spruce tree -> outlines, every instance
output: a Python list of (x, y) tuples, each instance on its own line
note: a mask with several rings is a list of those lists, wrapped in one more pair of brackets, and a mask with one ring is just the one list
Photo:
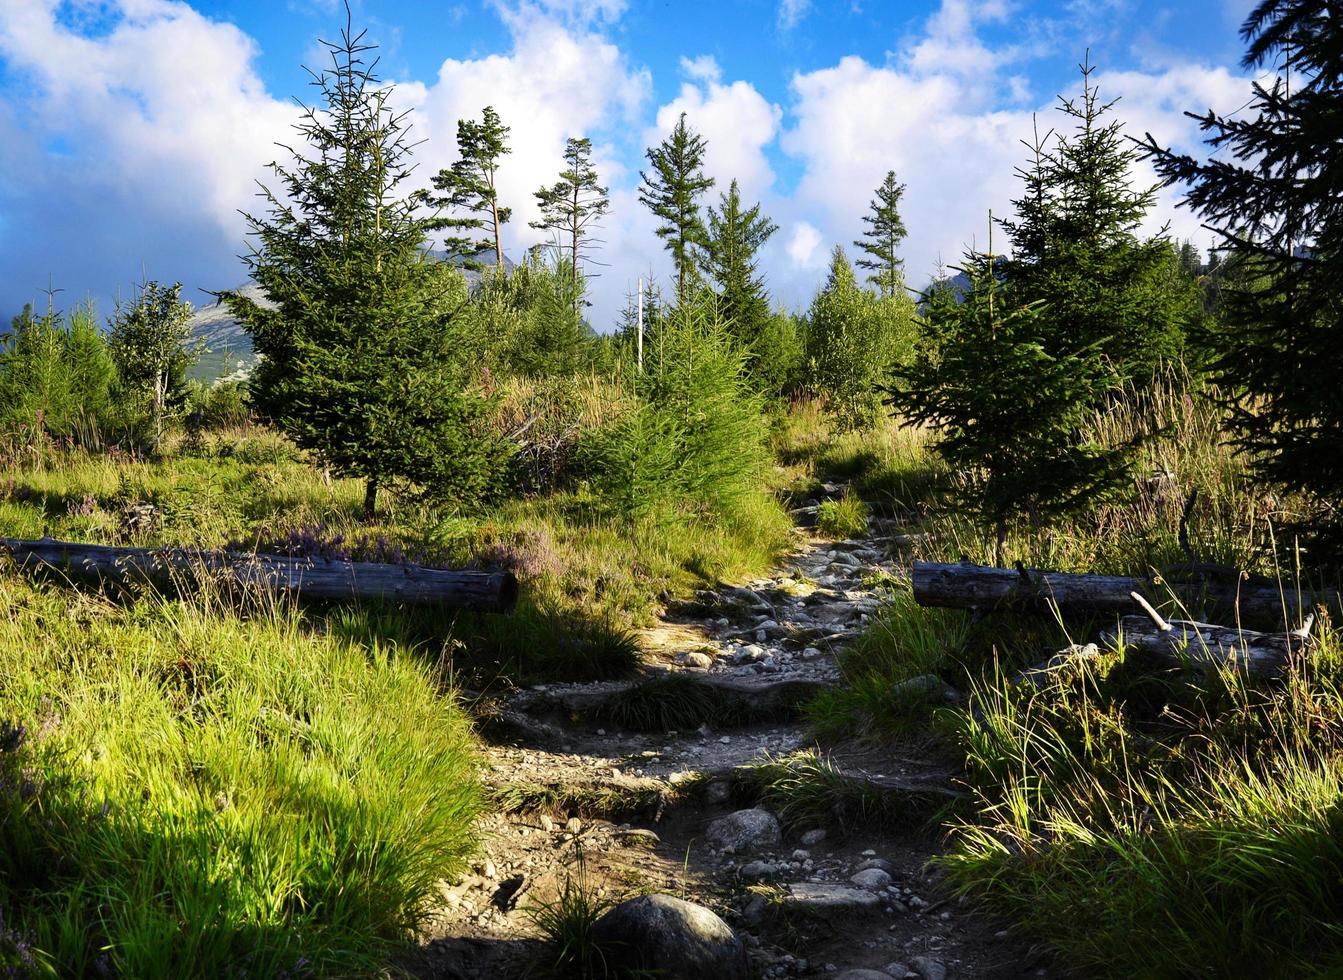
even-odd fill
[(1239, 443), (1262, 480), (1310, 493), (1336, 522), (1343, 493), (1343, 211), (1343, 168), (1338, 167), (1343, 125), (1343, 14), (1337, 4), (1310, 0), (1262, 0), (1249, 15), (1240, 32), (1247, 45), (1245, 68), (1272, 68), (1272, 83), (1255, 82), (1251, 103), (1233, 117), (1190, 113), (1199, 123), (1217, 157), (1202, 161), (1161, 147), (1149, 133), (1143, 147), (1164, 180), (1187, 186), (1185, 201), (1219, 237), (1230, 267), (1221, 283), (1220, 327), (1212, 373), (1229, 397)]
[(862, 238), (852, 243), (865, 253), (867, 257), (859, 257), (855, 264), (860, 268), (873, 271), (867, 280), (876, 285), (883, 296), (894, 296), (898, 290), (903, 290), (902, 261), (898, 254), (899, 247), (908, 232), (899, 213), (898, 206), (906, 186), (897, 182), (895, 172), (889, 170), (870, 205), (871, 213), (861, 218), (868, 227)]
[(768, 341), (776, 339), (770, 329), (772, 316), (763, 280), (758, 271), (758, 252), (779, 227), (762, 213), (759, 203), (743, 209), (738, 184), (734, 178), (727, 193), (720, 196), (720, 207), (708, 209), (708, 244), (705, 252), (704, 269), (718, 287), (718, 311), (747, 357), (748, 373), (752, 374), (759, 361), (772, 359), (772, 353), (762, 348)]
[(454, 269), (427, 260), (422, 252), (429, 224), (421, 212), (422, 194), (399, 195), (411, 171), (407, 118), (388, 108), (392, 89), (381, 83), (364, 57), (374, 48), (347, 25), (339, 43), (327, 44), (333, 65), (313, 79), (325, 105), (306, 108), (297, 129), (307, 146), (286, 165), (271, 164), (283, 190), (261, 189), (270, 211), (265, 217), (247, 217), (256, 241), (246, 260), (254, 278), (277, 307), (270, 311), (239, 295), (225, 294), (225, 301), (250, 334), (260, 360), (249, 382), (254, 407), (339, 474), (365, 480), (365, 517), (373, 517), (380, 486), (412, 486), (455, 502), (472, 502), (496, 487), (505, 458), (502, 446), (487, 434), (488, 401), (468, 384), (475, 367), (457, 356), (451, 312), (461, 276)]
[(708, 233), (700, 214), (698, 200), (715, 182), (702, 172), (706, 146), (704, 139), (686, 125), (686, 116), (683, 112), (671, 133), (658, 147), (648, 149), (646, 155), (651, 165), (651, 172), (640, 171), (639, 199), (661, 222), (655, 233), (663, 239), (673, 258), (677, 284), (676, 299), (678, 304), (686, 302), (708, 244)]
[(1019, 303), (1040, 301), (1052, 349), (1059, 354), (1091, 348), (1114, 365), (1123, 379), (1141, 386), (1149, 382), (1155, 365), (1180, 353), (1187, 321), (1188, 308), (1172, 299), (1166, 287), (1170, 244), (1164, 234), (1142, 240), (1137, 230), (1155, 202), (1156, 188), (1133, 189), (1128, 175), (1138, 153), (1117, 119), (1106, 121), (1116, 102), (1103, 102), (1092, 80), (1093, 66), (1082, 64), (1083, 94), (1076, 99), (1060, 98), (1058, 109), (1072, 126), (1070, 133), (1038, 135), (1027, 145), (1033, 155), (1029, 166), (1018, 171), (1025, 191), (1014, 203), (1016, 217), (1001, 222), (1012, 240), (1013, 256), (1003, 269)]
[(567, 139), (564, 157), (566, 166), (559, 176), (559, 180), (549, 188), (543, 187), (535, 192), (542, 215), (541, 220), (530, 222), (530, 227), (554, 233), (567, 251), (574, 313), (578, 314), (582, 300), (582, 264), (594, 242), (591, 230), (609, 212), (610, 203), (607, 188), (598, 183), (598, 175), (591, 161), (592, 145), (588, 138), (571, 138)]
[[(473, 268), (481, 267), (477, 257), (483, 251), (494, 250), (497, 273), (505, 271), (500, 228), (511, 219), (511, 209), (498, 204), (497, 175), (501, 157), (512, 152), (506, 141), (511, 129), (504, 124), (492, 106), (485, 106), (481, 120), (459, 120), (457, 133), (458, 159), (452, 166), (441, 170), (431, 181), (437, 195), (430, 195), (429, 202), (433, 207), (460, 213), (434, 219), (428, 226), (436, 231), (444, 229), (454, 232), (443, 239), (444, 249)], [(483, 237), (472, 237), (471, 232), (484, 232)]]
[(1028, 515), (1036, 525), (1049, 518), (1085, 512), (1122, 493), (1129, 484), (1130, 445), (1102, 446), (1083, 435), (1096, 403), (1118, 383), (1113, 369), (1090, 348), (1057, 350), (1041, 304), (1014, 301), (1014, 291), (1004, 289), (990, 254), (969, 254), (963, 271), (970, 282), (961, 302), (931, 306), (924, 328), (928, 338), (911, 364), (896, 370), (898, 384), (890, 391), (891, 401), (908, 425), (929, 425), (937, 430), (936, 451), (964, 476), (957, 486), (963, 506), (978, 512), (987, 529), (996, 532), (996, 559), (1000, 564), (1008, 526), (1019, 515)]

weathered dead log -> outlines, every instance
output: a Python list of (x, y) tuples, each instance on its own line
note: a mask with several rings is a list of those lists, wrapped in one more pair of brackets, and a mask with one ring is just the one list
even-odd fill
[(444, 570), (409, 564), (390, 564), (202, 550), (190, 548), (130, 548), (63, 542), (50, 539), (30, 540), (0, 538), (0, 553), (8, 553), (21, 568), (53, 574), (74, 581), (104, 585), (172, 587), (209, 578), (231, 584), (319, 599), (369, 599), (488, 612), (511, 612), (518, 598), (518, 584), (512, 572)]
[(1312, 644), (1310, 633), (1314, 618), (1311, 614), (1297, 630), (1274, 633), (1264, 633), (1184, 620), (1166, 620), (1135, 592), (1131, 597), (1144, 611), (1146, 615), (1122, 617), (1116, 633), (1102, 634), (1102, 641), (1110, 646), (1122, 641), (1125, 648), (1157, 656), (1164, 660), (1184, 665), (1208, 667), (1232, 667), (1243, 670), (1251, 676), (1269, 676), (1281, 672), (1291, 659), (1308, 650)]
[(1139, 592), (1159, 601), (1174, 596), (1187, 609), (1218, 609), (1257, 623), (1298, 623), (1317, 604), (1327, 604), (1336, 611), (1340, 608), (1337, 594), (1312, 594), (1249, 581), (1196, 583), (1169, 581), (1156, 576), (1145, 578), (1009, 569), (968, 564), (914, 562), (912, 576), (913, 596), (920, 605), (973, 609), (987, 611), (1014, 608), (1045, 608), (1054, 603), (1063, 611), (1127, 613), (1132, 610), (1131, 592)]

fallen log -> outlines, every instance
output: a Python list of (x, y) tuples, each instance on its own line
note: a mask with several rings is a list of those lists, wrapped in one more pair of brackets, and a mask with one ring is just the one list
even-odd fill
[(1311, 614), (1297, 630), (1274, 633), (1264, 633), (1184, 620), (1166, 620), (1136, 592), (1131, 597), (1145, 612), (1144, 616), (1124, 616), (1116, 632), (1102, 634), (1102, 642), (1112, 646), (1122, 641), (1126, 649), (1140, 651), (1177, 664), (1199, 667), (1229, 667), (1243, 670), (1251, 676), (1268, 676), (1280, 673), (1293, 658), (1308, 650), (1313, 643), (1310, 633), (1314, 618)]
[(368, 599), (478, 611), (505, 613), (512, 611), (518, 596), (518, 582), (511, 572), (444, 570), (409, 564), (389, 564), (180, 548), (115, 547), (57, 541), (52, 539), (30, 540), (0, 538), (0, 553), (8, 553), (21, 569), (59, 575), (69, 580), (102, 585), (172, 587), (206, 578), (234, 585), (328, 600)]
[(1174, 596), (1188, 609), (1214, 608), (1231, 612), (1253, 622), (1299, 622), (1319, 603), (1339, 611), (1338, 594), (1301, 593), (1274, 585), (1245, 581), (1223, 582), (1207, 580), (1200, 582), (1169, 581), (1157, 576), (1146, 578), (1009, 569), (969, 564), (914, 562), (912, 576), (913, 597), (920, 605), (993, 611), (1014, 608), (1046, 608), (1053, 604), (1066, 611), (1127, 613), (1132, 609), (1131, 593), (1138, 592), (1159, 601)]

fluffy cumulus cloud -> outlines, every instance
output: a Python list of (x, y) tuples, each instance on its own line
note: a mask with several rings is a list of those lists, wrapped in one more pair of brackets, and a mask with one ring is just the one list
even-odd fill
[[(526, 223), (537, 216), (532, 191), (556, 177), (566, 136), (590, 136), (614, 205), (602, 234), (608, 266), (594, 284), (594, 323), (612, 324), (635, 278), (669, 272), (652, 220), (636, 199), (644, 149), (665, 137), (682, 112), (708, 142), (706, 168), (723, 189), (733, 177), (782, 227), (764, 254), (764, 269), (777, 296), (794, 308), (803, 307), (824, 271), (831, 245), (857, 238), (871, 195), (888, 169), (909, 185), (902, 208), (910, 234), (904, 250), (912, 283), (920, 286), (939, 258), (955, 263), (966, 244), (986, 245), (989, 212), (1007, 214), (1035, 112), (1044, 128), (1057, 124), (1052, 92), (1032, 91), (1033, 38), (1051, 37), (1049, 26), (1015, 30), (1020, 13), (1010, 0), (944, 0), (927, 20), (890, 42), (890, 54), (880, 61), (849, 56), (793, 76), (786, 106), (777, 105), (748, 80), (727, 78), (713, 57), (688, 51), (667, 95), (657, 104), (651, 77), (619, 43), (626, 0), (494, 0), (509, 37), (502, 50), (442, 62), (433, 76), (397, 84), (400, 107), (413, 108), (422, 182), (455, 158), (456, 123), (492, 104), (511, 128), (512, 153), (500, 173), (501, 195), (516, 211), (505, 244), (515, 255), (541, 239)], [(254, 205), (255, 184), (296, 118), (288, 98), (267, 91), (257, 71), (258, 44), (235, 26), (206, 18), (182, 0), (0, 0), (0, 268), (0, 304), (9, 309), (34, 296), (51, 272), (73, 295), (86, 290), (107, 297), (145, 273), (212, 289), (236, 285), (246, 229), (237, 209)], [(1244, 102), (1248, 83), (1228, 69), (1185, 62), (1098, 73), (1096, 79), (1132, 132), (1192, 149), (1199, 139), (1185, 108), (1231, 110)], [(1174, 233), (1207, 243), (1192, 217), (1174, 209), (1174, 192), (1164, 192), (1152, 227), (1170, 219)], [(779, 0), (778, 26), (795, 27), (812, 6), (809, 0)], [(1008, 22), (1024, 41), (1007, 46), (991, 41)], [(1136, 180), (1151, 181), (1151, 171), (1139, 165)]]
[(711, 56), (682, 59), (681, 68), (687, 79), (676, 98), (658, 108), (655, 125), (644, 134), (648, 146), (656, 145), (670, 133), (682, 113), (686, 113), (688, 125), (706, 140), (705, 171), (724, 189), (733, 178), (738, 179), (744, 197), (760, 197), (774, 184), (775, 175), (769, 159), (769, 150), (780, 132), (783, 110), (763, 97), (751, 83), (740, 80), (724, 83), (720, 68)]
[[(252, 67), (257, 51), (254, 41), (234, 27), (210, 21), (186, 5), (166, 0), (128, 0), (110, 12), (93, 3), (59, 4), (52, 0), (0, 0), (0, 58), (19, 97), (10, 100), (0, 124), (4, 171), (0, 181), (0, 265), (6, 269), (3, 300), (12, 305), (28, 299), (55, 274), (68, 289), (109, 294), (142, 275), (199, 277), (199, 284), (222, 288), (234, 283), (208, 277), (243, 246), (240, 207), (248, 206), (274, 141), (288, 136), (294, 109), (268, 94)], [(80, 30), (95, 13), (102, 30), (88, 37)]]
[[(255, 204), (255, 180), (266, 178), (277, 140), (292, 141), (293, 104), (268, 93), (255, 70), (257, 43), (232, 25), (213, 21), (176, 0), (120, 0), (114, 3), (0, 0), (0, 60), (23, 94), (21, 107), (9, 102), (0, 114), (0, 147), (6, 175), (0, 177), (0, 262), (8, 273), (0, 299), (8, 307), (29, 299), (52, 271), (74, 287), (106, 297), (142, 276), (184, 279), (190, 290), (233, 286), (242, 273), (235, 256), (244, 248), (246, 226), (238, 210)], [(627, 129), (641, 112), (649, 87), (648, 73), (629, 67), (619, 49), (599, 34), (597, 25), (620, 14), (622, 0), (545, 0), (499, 9), (514, 38), (511, 50), (470, 60), (445, 60), (434, 80), (399, 84), (394, 98), (399, 107), (412, 109), (422, 181), (455, 158), (456, 123), (492, 104), (512, 127), (512, 153), (501, 173), (501, 194), (516, 207), (507, 242), (517, 252), (541, 238), (527, 223), (537, 215), (532, 191), (556, 177), (566, 137)], [(625, 149), (599, 140), (596, 155), (604, 176), (620, 179)], [(96, 26), (80, 15), (82, 9), (101, 18)]]
[[(835, 65), (795, 75), (789, 126), (781, 142), (803, 170), (788, 206), (830, 241), (848, 242), (861, 232), (861, 217), (884, 174), (892, 169), (908, 187), (901, 208), (910, 234), (904, 248), (911, 283), (921, 286), (938, 262), (957, 263), (966, 246), (987, 247), (989, 212), (1006, 216), (1020, 187), (1013, 170), (1026, 162), (1022, 140), (1030, 139), (1037, 119), (1042, 132), (1067, 122), (1055, 109), (1053, 93), (1030, 94), (1014, 70), (1032, 54), (1022, 49), (992, 50), (979, 38), (978, 27), (1001, 19), (1008, 11), (999, 1), (978, 4), (965, 0), (946, 0), (923, 32), (881, 65), (848, 56)], [(1155, 71), (1124, 71), (1093, 75), (1106, 101), (1119, 97), (1116, 114), (1133, 137), (1150, 131), (1164, 143), (1194, 149), (1198, 144), (1196, 124), (1182, 115), (1185, 109), (1214, 107), (1224, 112), (1244, 102), (1248, 82), (1221, 67), (1186, 65)], [(1175, 208), (1176, 192), (1165, 190), (1147, 228), (1153, 232), (1169, 221), (1172, 234), (1208, 244), (1194, 217)], [(1151, 168), (1139, 163), (1132, 174), (1138, 187), (1156, 183)], [(800, 266), (811, 252), (789, 245), (788, 256)]]

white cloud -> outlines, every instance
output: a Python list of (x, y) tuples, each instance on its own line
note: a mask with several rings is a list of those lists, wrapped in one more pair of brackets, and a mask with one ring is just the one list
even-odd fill
[(705, 171), (724, 190), (732, 179), (737, 178), (744, 196), (749, 199), (763, 195), (774, 184), (775, 176), (766, 153), (779, 133), (783, 112), (779, 106), (769, 102), (748, 82), (740, 80), (724, 85), (716, 62), (709, 55), (692, 60), (682, 59), (683, 70), (693, 81), (683, 84), (678, 96), (658, 109), (655, 126), (645, 132), (645, 145), (654, 146), (670, 133), (682, 113), (686, 114), (688, 125), (706, 140)]
[(792, 226), (786, 249), (788, 257), (795, 266), (806, 269), (813, 269), (822, 265), (825, 255), (824, 240), (819, 230), (806, 221), (799, 221)]
[(808, 14), (811, 8), (811, 0), (780, 0), (777, 16), (777, 22), (779, 30), (786, 32), (793, 30)]
[[(885, 172), (892, 169), (908, 187), (900, 207), (910, 234), (903, 249), (912, 285), (923, 285), (938, 259), (957, 264), (966, 245), (987, 246), (990, 208), (998, 218), (1010, 214), (1011, 200), (1020, 193), (1014, 169), (1026, 162), (1022, 141), (1032, 133), (1032, 110), (1038, 112), (1042, 131), (1061, 122), (1051, 100), (1038, 105), (1023, 104), (1027, 89), (1001, 69), (1018, 59), (1019, 52), (988, 52), (988, 72), (973, 76), (961, 72), (967, 56), (984, 46), (975, 33), (976, 25), (1008, 14), (1006, 7), (947, 0), (925, 33), (885, 66), (854, 57), (843, 58), (837, 65), (795, 75), (784, 148), (802, 166), (802, 174), (785, 210), (815, 227), (827, 242), (847, 243), (862, 234), (861, 218)], [(1122, 95), (1115, 112), (1135, 138), (1150, 130), (1162, 141), (1193, 150), (1200, 144), (1196, 124), (1182, 115), (1185, 109), (1232, 109), (1245, 100), (1247, 82), (1223, 68), (1187, 64), (1155, 72), (1113, 72), (1094, 75), (1106, 100)], [(1177, 191), (1165, 190), (1146, 228), (1152, 232), (1169, 220), (1172, 234), (1206, 245), (1209, 238), (1192, 215), (1175, 207)], [(1155, 184), (1152, 168), (1140, 163), (1134, 170), (1135, 186)], [(1006, 242), (995, 236), (994, 248), (1003, 249)]]
[[(92, 39), (61, 25), (55, 0), (0, 0), (0, 60), (24, 74), (33, 93), (0, 139), (10, 147), (6, 162), (23, 160), (23, 171), (10, 169), (0, 199), (8, 223), (25, 227), (25, 240), (0, 239), (0, 255), (12, 281), (5, 288), (25, 293), (46, 282), (48, 272), (69, 276), (68, 254), (74, 250), (77, 271), (98, 265), (98, 277), (63, 284), (106, 294), (146, 272), (164, 278), (205, 270), (241, 250), (243, 223), (236, 209), (253, 203), (254, 181), (274, 154), (273, 142), (290, 137), (294, 107), (269, 96), (252, 66), (258, 52), (254, 41), (233, 26), (210, 21), (185, 4), (160, 0), (127, 0), (112, 12), (111, 32)], [(97, 254), (71, 248), (72, 237), (101, 246)], [(178, 225), (162, 235), (164, 216), (178, 211)], [(42, 154), (42, 145), (68, 147), (69, 154)], [(235, 283), (210, 281), (215, 289)]]

